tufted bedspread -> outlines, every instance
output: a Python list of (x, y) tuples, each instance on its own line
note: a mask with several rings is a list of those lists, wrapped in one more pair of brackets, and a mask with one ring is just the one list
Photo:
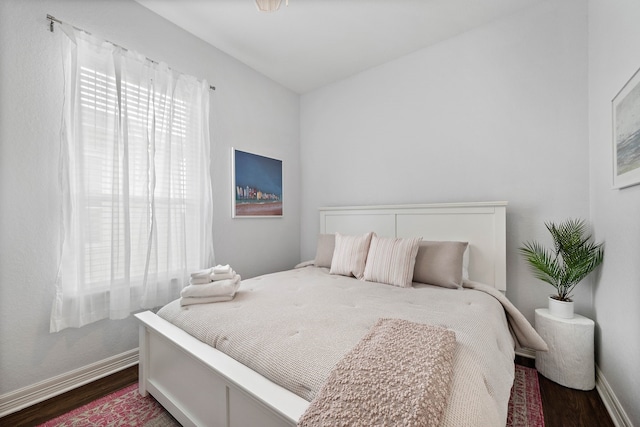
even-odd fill
[[(352, 349), (380, 318), (397, 318), (419, 323), (443, 326), (455, 332), (456, 342), (453, 358), (453, 374), (451, 380), (451, 390), (444, 413), (442, 426), (505, 426), (508, 402), (514, 374), (514, 340), (508, 326), (503, 306), (496, 298), (483, 291), (471, 289), (452, 289), (416, 284), (411, 288), (402, 288), (329, 274), (325, 268), (307, 267), (261, 276), (243, 281), (234, 299), (228, 302), (180, 307), (179, 299), (161, 308), (158, 315), (285, 388), (309, 401), (314, 398), (336, 364)], [(535, 334), (532, 328), (526, 333)]]

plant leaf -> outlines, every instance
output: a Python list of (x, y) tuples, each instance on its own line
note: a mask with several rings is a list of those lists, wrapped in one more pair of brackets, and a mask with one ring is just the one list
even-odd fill
[(602, 263), (604, 256), (604, 248), (603, 243), (593, 243), (591, 234), (587, 234), (586, 222), (581, 219), (569, 219), (559, 224), (551, 222), (544, 223), (553, 240), (553, 250), (548, 250), (537, 242), (526, 242), (519, 250), (529, 265), (535, 277), (554, 286), (557, 290), (559, 298), (564, 299), (569, 298), (571, 292), (576, 285)]

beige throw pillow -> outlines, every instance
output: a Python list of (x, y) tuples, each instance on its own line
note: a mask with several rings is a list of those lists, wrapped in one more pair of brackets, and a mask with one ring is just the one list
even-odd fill
[(415, 261), (415, 265), (413, 277), (413, 281), (450, 288), (460, 288), (462, 285), (463, 269), (463, 256), (465, 251), (469, 242), (441, 241), (423, 241), (419, 245)]
[(372, 238), (366, 262), (364, 273), (364, 280), (382, 283), (402, 287), (411, 287), (414, 271), (414, 267), (419, 243), (423, 238), (390, 238), (378, 237), (374, 235)]
[(335, 247), (331, 263), (330, 274), (334, 274), (348, 276), (353, 276), (359, 279), (363, 277), (366, 259), (371, 239), (373, 234), (372, 232), (359, 236), (342, 235), (338, 233), (335, 234)]
[(317, 267), (325, 267), (330, 268), (335, 247), (335, 234), (318, 234), (316, 257), (315, 258), (314, 265)]

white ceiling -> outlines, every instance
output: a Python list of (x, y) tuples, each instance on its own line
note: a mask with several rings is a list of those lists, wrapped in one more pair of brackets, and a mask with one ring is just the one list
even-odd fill
[(304, 93), (407, 54), (518, 11), (542, 0), (290, 0), (288, 8), (283, 0), (279, 11), (272, 13), (259, 12), (253, 0), (137, 0), (140, 4), (295, 92)]

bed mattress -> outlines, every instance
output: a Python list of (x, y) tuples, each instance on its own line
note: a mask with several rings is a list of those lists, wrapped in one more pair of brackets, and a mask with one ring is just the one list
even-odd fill
[(325, 268), (307, 267), (262, 276), (243, 281), (234, 299), (228, 302), (181, 307), (178, 299), (162, 308), (157, 314), (202, 341), (214, 347), (276, 383), (309, 401), (313, 399), (334, 367), (360, 340), (380, 318), (398, 318), (420, 323), (443, 326), (455, 332), (454, 369), (443, 424), (450, 426), (505, 425), (509, 397), (514, 375), (514, 341), (508, 327), (504, 309), (498, 300), (485, 292), (469, 289), (452, 289), (416, 284), (411, 288), (402, 288), (329, 274)]

